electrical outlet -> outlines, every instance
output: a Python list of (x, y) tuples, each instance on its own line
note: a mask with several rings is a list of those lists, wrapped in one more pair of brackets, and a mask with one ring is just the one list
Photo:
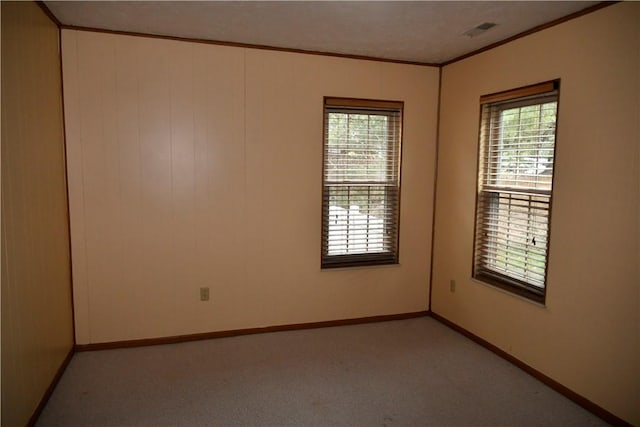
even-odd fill
[(450, 279), (450, 292), (454, 293), (456, 290), (456, 281), (452, 279), (451, 281)]
[(203, 301), (209, 301), (209, 288), (207, 287), (201, 287), (200, 290), (200, 300)]

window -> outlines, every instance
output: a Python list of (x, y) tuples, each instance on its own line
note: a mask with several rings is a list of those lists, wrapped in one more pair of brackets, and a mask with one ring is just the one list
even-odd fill
[(546, 279), (549, 239), (549, 222), (551, 207), (559, 81), (553, 81), (510, 91), (481, 97), (480, 151), (479, 155), (474, 267), (474, 278), (539, 302), (544, 302), (546, 291)]
[(324, 125), (322, 250), (321, 263), (322, 268), (383, 264), (393, 264), (398, 262), (398, 248), (400, 181), (401, 135), (403, 102), (361, 100), (338, 98), (324, 98)]

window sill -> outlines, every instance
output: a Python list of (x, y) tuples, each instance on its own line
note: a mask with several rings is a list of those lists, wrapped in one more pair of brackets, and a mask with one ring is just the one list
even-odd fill
[(339, 264), (328, 266), (321, 266), (320, 270), (323, 272), (337, 271), (352, 270), (369, 269), (384, 268), (397, 268), (402, 265), (398, 262), (390, 262), (388, 263), (364, 264), (354, 264), (350, 265), (344, 264)]
[(517, 286), (499, 280), (487, 275), (478, 275), (480, 276), (470, 278), (472, 281), (497, 290), (501, 292), (541, 307), (546, 308), (546, 294), (540, 295)]

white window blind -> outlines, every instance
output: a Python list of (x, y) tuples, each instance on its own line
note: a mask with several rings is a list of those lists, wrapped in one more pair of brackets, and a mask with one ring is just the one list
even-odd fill
[(356, 265), (398, 263), (398, 228), (400, 185), (400, 163), (402, 102), (373, 101), (336, 98), (325, 98), (324, 116), (323, 207), (322, 240), (322, 268)]
[(481, 99), (480, 148), (475, 242), (474, 277), (511, 290), (538, 301), (544, 301), (548, 253), (549, 228), (554, 162), (558, 92), (557, 87), (558, 82), (549, 82)]

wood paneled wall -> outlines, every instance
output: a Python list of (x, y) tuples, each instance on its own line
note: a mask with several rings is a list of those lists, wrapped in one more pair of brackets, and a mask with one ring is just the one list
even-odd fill
[[(420, 311), (427, 310), (437, 108), (438, 68), (278, 52), (63, 29), (63, 50), (77, 341), (85, 344)], [(400, 248), (400, 266), (320, 271), (323, 95), (405, 101)], [(211, 301), (199, 302), (199, 287), (210, 287)]]
[(2, 92), (1, 97), (2, 119), (2, 329), (2, 426), (22, 426), (26, 424), (73, 345), (73, 336), (68, 222), (65, 171), (59, 44), (59, 29), (34, 2), (1, 2), (2, 39)]

